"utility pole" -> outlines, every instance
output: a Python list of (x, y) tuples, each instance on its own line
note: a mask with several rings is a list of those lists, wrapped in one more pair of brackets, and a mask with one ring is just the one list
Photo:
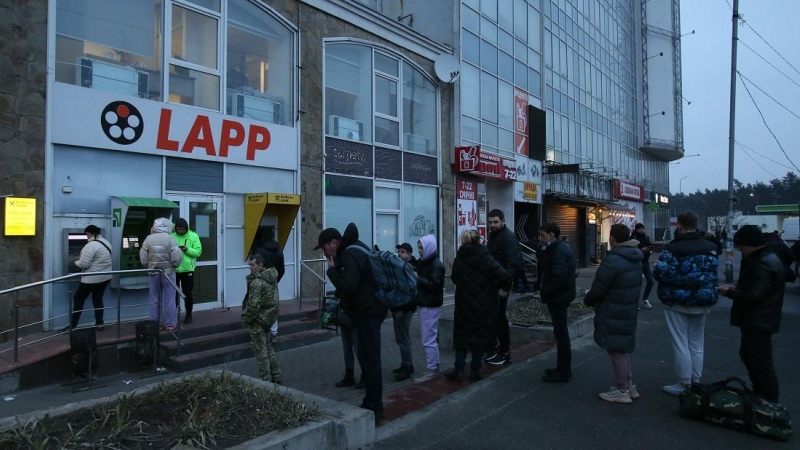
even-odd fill
[(725, 282), (733, 282), (734, 255), (733, 246), (733, 231), (732, 226), (734, 215), (734, 155), (735, 133), (735, 108), (736, 98), (737, 64), (738, 22), (740, 18), (738, 8), (739, 0), (733, 0), (732, 23), (731, 77), (730, 92), (729, 142), (728, 185), (728, 214), (726, 227), (727, 233), (727, 238), (725, 244)]

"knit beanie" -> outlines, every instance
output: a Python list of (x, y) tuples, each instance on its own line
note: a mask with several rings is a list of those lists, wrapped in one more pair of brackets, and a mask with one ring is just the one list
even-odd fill
[(763, 235), (759, 227), (755, 225), (744, 225), (734, 234), (734, 244), (738, 245), (754, 247), (765, 246), (765, 241)]

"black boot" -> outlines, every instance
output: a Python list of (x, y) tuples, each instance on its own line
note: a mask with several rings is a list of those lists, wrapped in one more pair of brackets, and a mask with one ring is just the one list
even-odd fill
[(452, 371), (445, 373), (445, 377), (451, 381), (462, 382), (464, 373), (463, 368), (454, 368)]
[(365, 389), (365, 375), (366, 374), (362, 373), (360, 378), (358, 382), (355, 386), (356, 389)]
[(479, 373), (479, 369), (471, 369), (470, 377), (470, 381), (474, 382), (482, 380), (484, 377)]
[(409, 363), (404, 363), (401, 367), (401, 371), (396, 373), (394, 377), (396, 381), (403, 381), (410, 378), (414, 371), (413, 364)]
[(335, 387), (346, 387), (355, 385), (354, 373), (353, 369), (346, 369), (343, 379), (335, 383)]

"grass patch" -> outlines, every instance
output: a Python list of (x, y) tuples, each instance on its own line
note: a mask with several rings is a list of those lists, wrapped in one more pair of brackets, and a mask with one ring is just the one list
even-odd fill
[(121, 395), (104, 405), (80, 410), (62, 416), (20, 423), (12, 430), (0, 433), (0, 449), (168, 449), (180, 443), (207, 449), (229, 447), (273, 431), (292, 428), (323, 417), (323, 413), (316, 405), (297, 401), (291, 396), (277, 391), (253, 385), (237, 376), (224, 372), (220, 375), (207, 374), (174, 382), (161, 383), (155, 388), (142, 394)]
[[(552, 323), (549, 312), (546, 305), (542, 304), (540, 299), (537, 294), (536, 296), (528, 296), (508, 305), (507, 310), (507, 315), (509, 322), (523, 326), (548, 325)], [(594, 309), (586, 306), (582, 303), (582, 298), (571, 303), (568, 309), (568, 322), (573, 322), (578, 319), (587, 315), (594, 313)]]

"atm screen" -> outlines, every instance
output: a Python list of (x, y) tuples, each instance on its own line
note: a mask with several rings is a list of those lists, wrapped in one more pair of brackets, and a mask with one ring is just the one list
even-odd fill
[(138, 249), (139, 247), (139, 240), (138, 236), (129, 236), (127, 237), (123, 237), (122, 240), (122, 248), (125, 249)]
[(68, 233), (67, 238), (68, 242), (66, 259), (67, 257), (67, 273), (79, 273), (83, 271), (75, 265), (75, 261), (80, 258), (80, 253), (84, 246), (88, 243), (88, 239), (84, 233), (74, 232), (76, 233)]

